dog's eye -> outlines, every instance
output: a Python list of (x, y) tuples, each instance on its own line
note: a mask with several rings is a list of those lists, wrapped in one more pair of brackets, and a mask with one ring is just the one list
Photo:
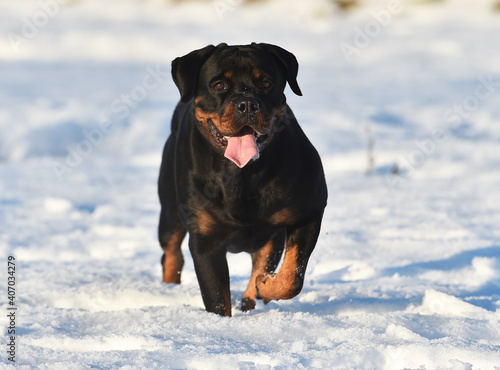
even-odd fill
[(226, 85), (222, 82), (220, 81), (216, 83), (213, 86), (213, 88), (217, 91), (221, 91), (226, 89)]
[(262, 87), (267, 89), (268, 88), (271, 86), (271, 82), (267, 80), (263, 80), (261, 83)]

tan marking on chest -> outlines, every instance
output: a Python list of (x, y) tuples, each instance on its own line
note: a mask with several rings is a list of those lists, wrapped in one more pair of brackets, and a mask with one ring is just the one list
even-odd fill
[(216, 223), (215, 219), (206, 211), (202, 210), (197, 213), (198, 227), (199, 230), (202, 235), (207, 235), (211, 234)]
[(270, 216), (269, 221), (271, 224), (276, 225), (293, 224), (296, 222), (297, 218), (296, 212), (289, 208), (285, 208), (276, 212)]

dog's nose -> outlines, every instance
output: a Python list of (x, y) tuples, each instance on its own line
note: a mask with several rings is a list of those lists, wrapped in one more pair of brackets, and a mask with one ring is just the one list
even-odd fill
[(250, 114), (254, 114), (258, 113), (260, 109), (258, 101), (256, 99), (247, 97), (243, 97), (243, 98), (238, 99), (235, 104), (237, 110), (241, 113)]

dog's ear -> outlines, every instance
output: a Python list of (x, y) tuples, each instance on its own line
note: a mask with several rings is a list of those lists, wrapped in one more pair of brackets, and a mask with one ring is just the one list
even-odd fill
[(293, 54), (282, 48), (278, 46), (264, 43), (252, 43), (252, 45), (263, 49), (270, 53), (277, 58), (279, 62), (283, 65), (286, 71), (286, 75), (287, 81), (292, 91), (297, 95), (302, 96), (302, 93), (298, 85), (297, 81), (298, 67), (298, 63), (296, 58)]
[(172, 72), (172, 77), (181, 95), (181, 102), (186, 103), (194, 96), (198, 80), (199, 70), (203, 64), (213, 52), (217, 48), (211, 44), (201, 49), (193, 51), (186, 55), (173, 60), (171, 74)]

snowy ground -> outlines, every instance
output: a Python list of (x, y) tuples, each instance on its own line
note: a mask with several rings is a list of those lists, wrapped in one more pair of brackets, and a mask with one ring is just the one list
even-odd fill
[[(370, 5), (344, 15), (327, 0), (253, 2), (246, 6), (230, 0), (178, 3), (158, 0), (4, 1), (0, 1), (0, 248), (4, 266), (0, 284), (7, 298), (7, 256), (16, 257), (16, 364), (21, 368), (61, 369), (112, 368), (263, 369), (267, 368), (494, 369), (500, 367), (500, 81), (500, 13), (492, 13), (492, 1), (452, 0), (424, 5), (416, 1), (369, 1)], [(183, 245), (187, 261), (181, 287), (160, 284), (160, 249), (155, 238), (159, 208), (155, 187), (162, 146), (168, 135), (171, 114), (179, 95), (169, 76), (169, 61), (196, 48), (225, 41), (232, 44), (260, 41), (278, 44), (295, 53), (301, 64), (299, 81), (304, 97), (288, 96), (291, 107), (323, 158), (330, 194), (320, 239), (309, 266), (303, 293), (293, 300), (272, 302), (246, 314), (237, 309), (249, 275), (250, 261), (248, 255), (230, 255), (234, 318), (221, 318), (204, 311), (187, 245)], [(9, 320), (2, 313), (3, 343), (0, 368), (11, 367), (7, 352)], [(367, 141), (374, 140), (374, 169), (368, 174)], [(8, 300), (2, 299), (2, 311), (9, 312)], [(390, 174), (397, 164), (399, 175)]]

